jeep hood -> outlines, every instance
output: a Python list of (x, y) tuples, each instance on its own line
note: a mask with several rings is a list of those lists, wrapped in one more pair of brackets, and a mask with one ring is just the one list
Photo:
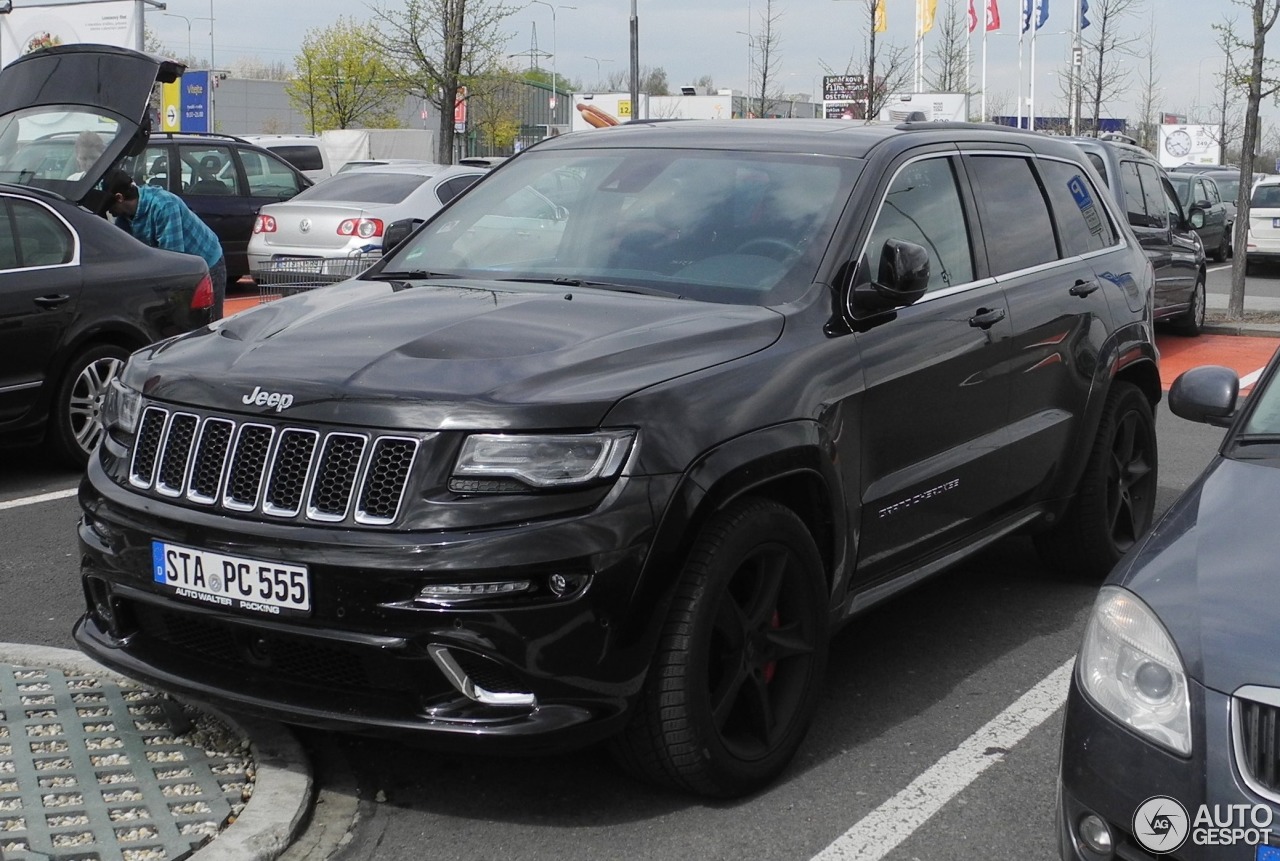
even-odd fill
[(277, 415), (277, 406), (250, 403), (254, 391), (292, 396), (286, 415), (294, 419), (384, 427), (448, 429), (577, 428), (598, 426), (613, 403), (632, 392), (761, 350), (779, 338), (784, 317), (765, 307), (716, 304), (601, 290), (471, 281), (393, 282), (353, 281), (260, 306), (139, 354), (130, 364), (125, 382), (157, 400), (232, 412)]

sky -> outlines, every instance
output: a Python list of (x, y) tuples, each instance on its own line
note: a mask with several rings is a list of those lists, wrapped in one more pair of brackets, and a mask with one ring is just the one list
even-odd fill
[[(673, 89), (709, 75), (717, 88), (747, 89), (750, 39), (761, 31), (764, 0), (551, 0), (544, 2), (529, 2), (506, 20), (510, 51), (513, 64), (527, 68), (535, 32), (537, 51), (555, 55), (539, 59), (539, 64), (594, 90), (597, 80), (629, 67), (631, 7), (637, 7), (639, 65), (663, 68)], [(374, 5), (360, 0), (167, 0), (169, 16), (151, 8), (146, 23), (173, 52), (185, 52), (188, 34), (187, 16), (195, 54), (207, 56), (210, 40), (208, 17), (212, 17), (215, 64), (225, 68), (233, 58), (248, 57), (291, 65), (306, 32), (330, 26), (341, 16), (372, 19)], [(1234, 18), (1244, 27), (1246, 12), (1235, 0), (1138, 0), (1139, 11), (1123, 22), (1124, 31), (1142, 35), (1141, 52), (1147, 52), (1146, 32), (1154, 32), (1156, 75), (1160, 110), (1208, 118), (1214, 98), (1214, 74), (1222, 70), (1223, 58), (1210, 25)], [(772, 57), (784, 92), (819, 92), (823, 73), (844, 73), (851, 59), (865, 56), (868, 25), (865, 0), (773, 0), (779, 41)], [(1057, 76), (1069, 58), (1073, 0), (1048, 0), (1049, 17), (1036, 39), (1036, 114), (1064, 113)], [(1013, 114), (1019, 74), (1017, 29), (1021, 0), (998, 0), (1003, 30), (986, 38), (987, 88), (991, 107), (1002, 104)], [(887, 0), (888, 30), (878, 38), (890, 44), (909, 46), (914, 42), (914, 0)], [(1146, 57), (1125, 60), (1134, 69), (1129, 95), (1104, 108), (1104, 115), (1137, 117), (1141, 86), (1136, 69), (1146, 70)], [(971, 52), (973, 90), (981, 89), (982, 33), (975, 32)], [(1022, 79), (1029, 94), (1031, 78), (1030, 38), (1023, 46)], [(937, 29), (924, 37), (926, 54), (938, 41)], [(1276, 34), (1270, 55), (1280, 57), (1280, 34)]]

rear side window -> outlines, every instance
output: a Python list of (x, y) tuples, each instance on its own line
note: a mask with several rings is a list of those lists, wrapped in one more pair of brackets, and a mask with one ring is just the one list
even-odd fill
[(31, 202), (15, 199), (0, 203), (0, 269), (28, 268), (64, 264), (72, 259), (74, 245), (72, 237), (64, 224), (45, 208)]
[(1168, 226), (1168, 208), (1165, 196), (1165, 189), (1155, 168), (1150, 165), (1132, 161), (1122, 161), (1120, 169), (1125, 195), (1126, 213), (1130, 224), (1135, 227), (1150, 228), (1163, 228)]
[(1151, 226), (1167, 229), (1170, 223), (1170, 214), (1178, 212), (1176, 197), (1167, 190), (1159, 172), (1152, 164), (1136, 163), (1137, 171), (1141, 181), (1145, 202), (1147, 215), (1153, 222)]
[(992, 276), (1008, 273), (1055, 261), (1059, 257), (1055, 243), (1045, 240), (1055, 234), (1047, 200), (1028, 158), (1017, 156), (980, 155), (969, 157), (967, 164), (971, 172), (976, 193), (983, 205), (983, 233)]
[(1251, 206), (1265, 208), (1280, 208), (1280, 185), (1260, 185), (1254, 187), (1251, 198)]
[(446, 204), (480, 178), (477, 174), (457, 177), (442, 182), (436, 192), (438, 198), (442, 204)]
[(287, 161), (300, 170), (324, 170), (323, 154), (317, 145), (275, 145), (267, 148)]
[(1065, 251), (1069, 255), (1080, 255), (1113, 247), (1118, 239), (1098, 192), (1080, 167), (1069, 162), (1041, 160), (1039, 165)]
[(884, 242), (889, 239), (905, 240), (920, 245), (928, 251), (930, 260), (929, 292), (969, 282), (974, 279), (974, 267), (967, 222), (951, 159), (931, 158), (905, 166), (895, 177), (879, 210), (867, 247), (867, 260), (870, 276), (877, 279)]
[(334, 176), (308, 189), (298, 196), (298, 200), (355, 202), (360, 203), (400, 203), (413, 191), (429, 179), (427, 175), (406, 173), (381, 173), (367, 169)]
[(242, 149), (239, 154), (243, 165), (250, 196), (257, 197), (272, 197), (283, 200), (293, 196), (301, 190), (301, 186), (295, 173), (286, 163), (264, 152)]

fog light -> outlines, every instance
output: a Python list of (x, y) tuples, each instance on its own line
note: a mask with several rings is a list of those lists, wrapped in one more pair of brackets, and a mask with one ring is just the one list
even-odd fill
[(568, 575), (560, 573), (554, 573), (548, 579), (548, 586), (553, 595), (560, 599), (580, 592), (584, 587), (587, 581), (586, 577), (579, 575)]
[(1113, 840), (1108, 826), (1104, 820), (1095, 814), (1088, 814), (1081, 819), (1078, 826), (1078, 833), (1082, 844), (1089, 850), (1097, 854), (1109, 857), (1113, 850)]
[(527, 580), (481, 583), (468, 583), (434, 584), (423, 587), (416, 597), (415, 601), (434, 604), (449, 604), (529, 591), (533, 584)]

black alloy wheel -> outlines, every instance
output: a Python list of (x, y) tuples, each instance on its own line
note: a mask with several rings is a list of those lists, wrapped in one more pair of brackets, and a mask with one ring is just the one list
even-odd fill
[(85, 349), (69, 363), (58, 388), (54, 405), (49, 440), (60, 457), (72, 465), (83, 468), (87, 463), (89, 457), (101, 440), (104, 430), (101, 417), (101, 409), (110, 383), (122, 368), (129, 354), (128, 349), (112, 344), (98, 344)]
[(741, 501), (713, 518), (699, 535), (682, 574), (645, 687), (628, 726), (613, 744), (614, 755), (623, 767), (643, 779), (707, 796), (729, 798), (749, 794), (770, 783), (786, 766), (801, 743), (816, 709), (827, 652), (828, 600), (825, 572), (812, 538), (797, 514), (776, 502), (758, 499)]
[(1139, 541), (1152, 523), (1158, 483), (1158, 450), (1152, 407), (1137, 385), (1116, 380), (1109, 391), (1093, 448), (1071, 505), (1056, 527), (1036, 536), (1036, 546), (1045, 564), (1067, 576), (1100, 581), (1129, 549)]

